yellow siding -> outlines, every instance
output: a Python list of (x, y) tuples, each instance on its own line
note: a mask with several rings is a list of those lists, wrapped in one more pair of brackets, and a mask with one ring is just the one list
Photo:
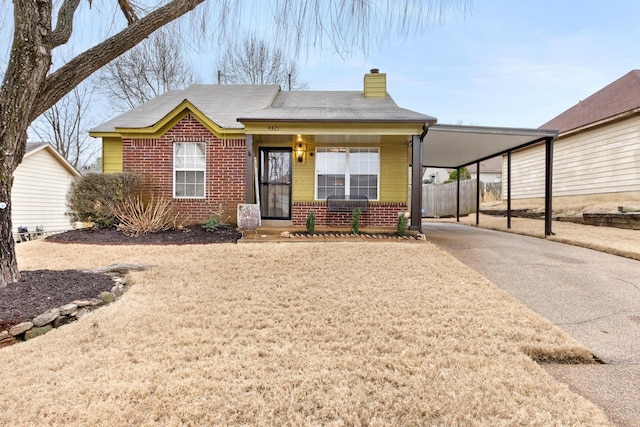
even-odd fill
[(366, 74), (364, 78), (364, 96), (368, 98), (386, 98), (386, 73), (372, 73), (370, 74)]
[(380, 147), (380, 200), (384, 202), (406, 202), (408, 198), (408, 174), (409, 156), (407, 144), (385, 144)]
[(122, 142), (120, 138), (112, 137), (103, 137), (102, 154), (102, 169), (103, 173), (114, 173), (123, 171)]
[[(366, 146), (376, 147), (380, 148), (380, 201), (387, 202), (408, 202), (408, 175), (409, 155), (407, 146), (401, 142), (394, 141), (392, 142), (383, 142), (376, 144), (367, 144)], [(296, 161), (294, 155), (292, 197), (294, 202), (302, 202), (315, 201), (315, 152), (317, 145), (307, 143), (307, 150), (304, 161), (300, 164)], [(356, 147), (365, 145), (344, 143), (346, 144), (332, 144), (332, 146), (347, 147)], [(325, 144), (321, 146), (330, 146)]]

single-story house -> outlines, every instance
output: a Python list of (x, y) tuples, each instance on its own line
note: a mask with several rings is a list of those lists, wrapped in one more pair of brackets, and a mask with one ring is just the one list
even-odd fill
[[(22, 163), (15, 170), (12, 191), (12, 226), (15, 239), (19, 241), (28, 238), (37, 233), (52, 233), (66, 231), (72, 228), (71, 219), (68, 214), (67, 203), (67, 194), (73, 181), (81, 175), (51, 144), (44, 142), (28, 142)], [(28, 232), (20, 235), (19, 229), (27, 228)]]
[(284, 225), (303, 226), (310, 211), (314, 212), (318, 226), (350, 227), (353, 206), (362, 208), (361, 227), (395, 227), (399, 213), (411, 210), (411, 229), (421, 229), (421, 186), (423, 166), (456, 167), (499, 154), (512, 147), (555, 137), (554, 132), (438, 125), (434, 117), (399, 107), (387, 93), (386, 75), (373, 68), (364, 78), (362, 91), (282, 91), (278, 85), (193, 85), (186, 89), (170, 91), (100, 125), (90, 131), (90, 136), (102, 138), (103, 173), (126, 172), (143, 175), (146, 189), (160, 197), (172, 200), (172, 206), (192, 223), (202, 222), (215, 212), (222, 212), (234, 222), (239, 205), (257, 204), (262, 219), (275, 220)]
[[(615, 210), (619, 205), (640, 208), (640, 70), (633, 70), (590, 96), (543, 125), (540, 129), (559, 129), (559, 138), (554, 142), (553, 165), (553, 190), (554, 208), (579, 212), (584, 208), (608, 209)], [(540, 207), (544, 190), (543, 163), (540, 156), (545, 147), (535, 145), (512, 153), (512, 197), (515, 207)], [(505, 157), (504, 161), (505, 175), (507, 161)]]
[[(213, 212), (221, 210), (233, 220), (238, 204), (259, 203), (262, 219), (289, 220), (293, 226), (304, 225), (309, 211), (313, 211), (318, 225), (348, 227), (352, 217), (351, 206), (362, 206), (361, 224), (365, 227), (395, 227), (399, 213), (409, 209), (409, 170), (412, 138), (419, 137), (427, 124), (434, 123), (436, 118), (398, 107), (386, 91), (386, 74), (374, 70), (364, 76), (363, 91), (282, 91), (278, 85), (193, 85), (186, 89), (170, 91), (91, 130), (90, 134), (103, 140), (103, 169), (104, 173), (124, 171), (144, 175), (149, 190), (162, 197), (172, 199), (174, 207), (193, 222), (203, 221)], [(333, 205), (326, 200), (340, 198)]]

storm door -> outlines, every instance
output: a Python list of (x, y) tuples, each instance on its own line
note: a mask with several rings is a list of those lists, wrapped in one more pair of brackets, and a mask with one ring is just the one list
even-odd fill
[(260, 151), (260, 170), (259, 174), (261, 214), (262, 218), (271, 219), (291, 219), (291, 173), (292, 153), (290, 148), (262, 148)]

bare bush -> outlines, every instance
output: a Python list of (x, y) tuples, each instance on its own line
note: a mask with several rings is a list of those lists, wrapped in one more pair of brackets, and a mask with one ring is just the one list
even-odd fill
[(117, 228), (128, 236), (135, 237), (147, 233), (155, 233), (175, 229), (182, 229), (186, 220), (180, 218), (181, 214), (175, 214), (172, 208), (170, 200), (161, 197), (157, 197), (152, 196), (147, 202), (139, 195), (125, 199), (120, 203), (111, 205), (110, 208), (119, 221)]

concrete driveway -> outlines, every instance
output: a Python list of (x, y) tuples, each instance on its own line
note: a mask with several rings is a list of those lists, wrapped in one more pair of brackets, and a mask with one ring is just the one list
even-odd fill
[(640, 426), (640, 262), (588, 249), (531, 237), (451, 223), (426, 223), (423, 227), (428, 240), (478, 272), (519, 300), (525, 305), (548, 319), (584, 345), (598, 358), (603, 361), (604, 365), (550, 365), (546, 368), (553, 375), (603, 408), (613, 422), (625, 426)]

